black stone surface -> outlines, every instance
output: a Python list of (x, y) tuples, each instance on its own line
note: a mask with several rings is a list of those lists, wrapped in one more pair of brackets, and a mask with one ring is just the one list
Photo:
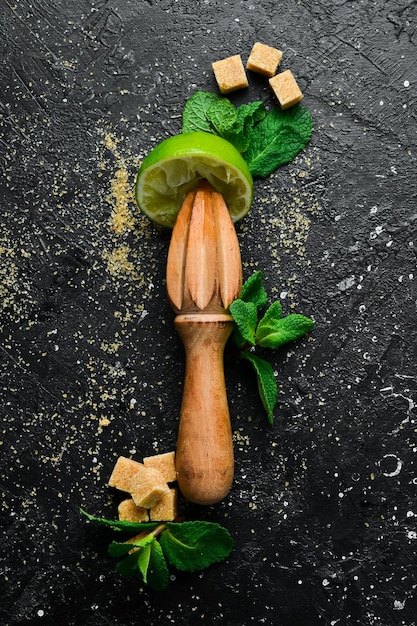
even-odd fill
[[(393, 1), (172, 1), (2, 0), (0, 14), (1, 214), (0, 231), (1, 515), (1, 623), (5, 625), (148, 625), (193, 624), (305, 626), (411, 626), (417, 623), (416, 572), (417, 522), (416, 339), (416, 61), (416, 3)], [(136, 213), (130, 197), (138, 164), (156, 143), (180, 130), (183, 102), (197, 89), (216, 90), (210, 62), (239, 52), (245, 61), (255, 40), (283, 49), (282, 69), (293, 70), (316, 125), (311, 145), (292, 163), (256, 185), (252, 212), (237, 226), (246, 276), (262, 268), (271, 299), (281, 299), (285, 313), (296, 311), (313, 316), (317, 324), (309, 338), (269, 355), (280, 384), (275, 426), (267, 425), (251, 370), (227, 360), (225, 368), (235, 442), (236, 474), (231, 496), (218, 505), (190, 513), (226, 525), (236, 541), (229, 559), (199, 574), (175, 573), (166, 592), (156, 593), (116, 573), (106, 550), (112, 535), (87, 523), (77, 511), (80, 505), (92, 513), (115, 518), (117, 498), (105, 485), (118, 454), (142, 456), (174, 449), (181, 396), (183, 353), (165, 294), (164, 274), (169, 236)], [(251, 74), (249, 89), (234, 96), (236, 102), (262, 98), (269, 107), (273, 101), (266, 80)], [(118, 232), (110, 228), (112, 214), (122, 210), (124, 200), (134, 219)]]

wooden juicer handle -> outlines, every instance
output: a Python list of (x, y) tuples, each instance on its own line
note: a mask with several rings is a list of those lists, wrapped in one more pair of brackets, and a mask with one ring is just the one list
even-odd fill
[(230, 304), (239, 297), (242, 281), (240, 250), (235, 230), (226, 204), (221, 194), (215, 191), (207, 181), (201, 181), (197, 189), (188, 193), (180, 210), (173, 231), (167, 259), (167, 287), (170, 303), (176, 313), (175, 325), (184, 345), (186, 357), (184, 386), (179, 425), (176, 455), (176, 467), (178, 484), (184, 497), (193, 502), (208, 505), (218, 502), (228, 494), (233, 480), (234, 462), (232, 434), (224, 375), (223, 357), (225, 344), (233, 329), (233, 320), (228, 311)]

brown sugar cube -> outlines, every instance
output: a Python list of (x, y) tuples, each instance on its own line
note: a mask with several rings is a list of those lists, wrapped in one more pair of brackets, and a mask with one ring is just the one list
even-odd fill
[(246, 65), (247, 69), (261, 74), (268, 77), (274, 76), (281, 61), (282, 57), (282, 51), (258, 42), (256, 42), (253, 47)]
[(108, 485), (122, 491), (129, 492), (133, 476), (140, 470), (141, 464), (131, 459), (121, 456), (117, 460), (109, 480)]
[(157, 470), (164, 478), (165, 482), (172, 482), (176, 481), (175, 456), (175, 451), (169, 452), (143, 458), (143, 464), (148, 468), (152, 468)]
[(108, 482), (108, 486), (130, 493), (136, 505), (143, 508), (150, 508), (169, 488), (164, 478), (160, 475), (158, 471), (151, 468), (146, 468), (143, 464), (124, 457), (119, 457)]
[(164, 478), (157, 470), (150, 468), (146, 468), (143, 464), (139, 464), (142, 468), (133, 475), (129, 491), (135, 504), (139, 507), (146, 508), (151, 508), (158, 502), (161, 497), (169, 491), (169, 488)]
[(212, 63), (212, 67), (214, 72), (217, 83), (221, 93), (225, 94), (242, 88), (248, 87), (248, 81), (243, 63), (240, 55), (238, 54)]
[(163, 495), (159, 501), (150, 510), (150, 521), (172, 521), (176, 518), (178, 514), (177, 509), (178, 493), (176, 488), (171, 488), (167, 493)]
[(149, 514), (147, 509), (142, 507), (137, 507), (132, 498), (121, 501), (118, 507), (118, 514), (119, 520), (123, 521), (127, 521), (140, 523), (149, 521)]
[(285, 109), (291, 107), (302, 99), (303, 95), (291, 71), (287, 70), (269, 79), (269, 83), (277, 98), (282, 109)]

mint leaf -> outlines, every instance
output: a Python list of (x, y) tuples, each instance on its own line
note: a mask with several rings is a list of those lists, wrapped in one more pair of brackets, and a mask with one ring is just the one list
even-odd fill
[(255, 101), (248, 104), (244, 103), (239, 106), (237, 110), (237, 117), (239, 124), (241, 124), (245, 133), (248, 134), (255, 124), (263, 119), (266, 115), (265, 104), (261, 101)]
[(246, 302), (252, 302), (256, 305), (258, 309), (262, 308), (266, 305), (267, 301), (267, 294), (265, 290), (263, 285), (263, 281), (264, 275), (262, 271), (256, 271), (253, 275), (248, 278), (244, 283), (241, 290), (240, 299)]
[(223, 135), (232, 130), (237, 120), (237, 109), (227, 98), (219, 98), (207, 109), (206, 116), (217, 135)]
[(297, 314), (291, 314), (283, 318), (274, 317), (274, 312), (280, 310), (281, 312), (281, 306), (278, 302), (270, 307), (263, 319), (259, 323), (256, 332), (256, 341), (259, 346), (269, 348), (277, 348), (285, 344), (298, 339), (303, 336), (313, 328), (314, 322), (310, 318)]
[(238, 111), (234, 105), (226, 98), (221, 98), (211, 105), (207, 111), (207, 119), (212, 123), (212, 132), (220, 136), (230, 142), (240, 153), (247, 149), (247, 139), (243, 136), (244, 124), (238, 117)]
[(280, 320), (282, 316), (282, 306), (280, 302), (276, 300), (266, 311), (264, 317), (260, 320), (258, 328), (263, 324), (268, 325), (275, 322)]
[(186, 102), (183, 110), (182, 121), (182, 132), (187, 133), (197, 131), (201, 131), (213, 133), (213, 128), (211, 123), (207, 117), (207, 110), (216, 102), (221, 99), (217, 94), (205, 91), (196, 91)]
[(125, 558), (120, 561), (116, 564), (116, 571), (122, 575), (129, 576), (141, 576), (143, 579), (143, 572), (144, 566), (143, 561), (145, 555), (145, 561), (147, 561), (150, 550), (149, 546), (147, 551), (144, 556), (143, 551), (139, 549), (134, 552), (130, 554)]
[(129, 531), (138, 533), (147, 530), (151, 531), (158, 527), (159, 522), (139, 522), (141, 523), (124, 521), (114, 520), (114, 521), (99, 517), (96, 517), (88, 513), (84, 510), (80, 508), (80, 511), (85, 517), (91, 521), (110, 528), (116, 531)]
[(154, 541), (150, 546), (151, 550), (150, 559), (147, 574), (147, 582), (152, 589), (156, 590), (164, 590), (168, 587), (169, 579), (169, 573), (165, 557), (162, 549), (158, 541)]
[(312, 132), (312, 119), (308, 110), (299, 104), (286, 110), (276, 108), (270, 111), (263, 120), (254, 126), (249, 134), (249, 145), (243, 156), (247, 162), (253, 177), (266, 177), (281, 165), (290, 162), (309, 143)]
[(131, 553), (116, 565), (116, 569), (121, 575), (136, 576), (140, 576), (145, 584), (156, 590), (163, 590), (167, 588), (169, 579), (169, 574), (167, 564), (160, 545), (154, 536), (151, 534), (146, 537), (147, 543), (143, 543), (142, 547), (135, 547), (133, 543), (118, 544), (112, 543), (109, 549), (110, 556), (121, 556), (124, 549)]
[(239, 152), (243, 153), (249, 147), (249, 133), (253, 126), (266, 115), (264, 104), (260, 101), (249, 104), (243, 104), (236, 108), (227, 98), (221, 98), (211, 105), (207, 111), (207, 116), (213, 127), (213, 131), (220, 136), (232, 143)]
[(274, 421), (274, 414), (273, 414), (277, 401), (277, 397), (278, 391), (273, 369), (269, 362), (259, 357), (251, 352), (242, 353), (243, 358), (247, 359), (251, 363), (255, 370), (257, 378), (259, 393), (264, 407), (267, 413), (269, 423), (272, 425)]
[(255, 303), (251, 302), (246, 302), (241, 299), (236, 299), (230, 305), (229, 310), (236, 324), (233, 338), (238, 347), (241, 347), (247, 344), (254, 346), (256, 341), (255, 338), (255, 333), (258, 319), (257, 312), (257, 307)]
[[(151, 544), (149, 544), (140, 549), (136, 550), (131, 556), (137, 556), (137, 563), (138, 569), (143, 579), (144, 583), (148, 582), (147, 578), (149, 565), (150, 565), (151, 555), (152, 550), (151, 549)], [(153, 538), (153, 542), (156, 542), (155, 538)]]
[(166, 530), (161, 534), (160, 541), (163, 551), (170, 564), (180, 570), (187, 571), (195, 571), (204, 569), (214, 563), (224, 560), (230, 553), (233, 547), (233, 541), (228, 531), (223, 527), (215, 523), (199, 521), (192, 521), (180, 523), (168, 522)]

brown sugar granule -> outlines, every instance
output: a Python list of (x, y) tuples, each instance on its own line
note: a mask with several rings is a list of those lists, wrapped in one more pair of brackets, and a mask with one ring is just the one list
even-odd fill
[(303, 95), (291, 71), (292, 70), (287, 70), (269, 79), (269, 83), (272, 89), (275, 94), (282, 109), (285, 109), (291, 107), (302, 99)]
[(240, 55), (238, 54), (226, 58), (212, 63), (213, 70), (220, 92), (224, 94), (243, 88), (248, 87), (248, 81), (243, 63)]
[(282, 51), (256, 41), (252, 49), (246, 65), (247, 69), (261, 74), (268, 77), (274, 76), (281, 61), (282, 57)]

